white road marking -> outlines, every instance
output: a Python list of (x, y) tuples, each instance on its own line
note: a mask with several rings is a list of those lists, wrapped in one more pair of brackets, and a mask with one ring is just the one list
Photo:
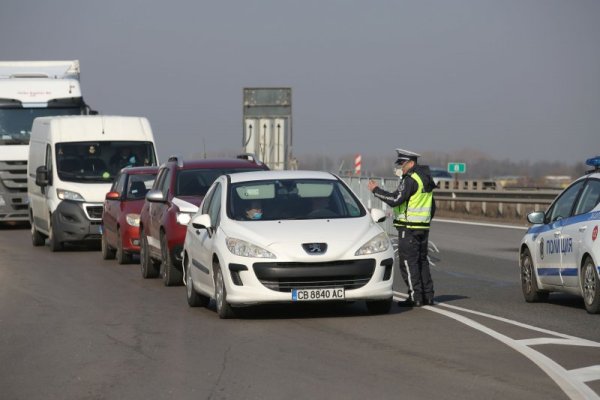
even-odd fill
[[(498, 340), (527, 357), (548, 375), (565, 393), (571, 399), (593, 399), (600, 400), (600, 396), (584, 383), (600, 379), (600, 364), (572, 370), (567, 370), (551, 359), (543, 354), (530, 347), (535, 345), (551, 343), (556, 344), (596, 347), (600, 348), (600, 343), (555, 332), (493, 315), (467, 309), (460, 307), (439, 303), (435, 306), (424, 306), (423, 308), (451, 318)], [(500, 321), (516, 326), (555, 336), (551, 338), (546, 337), (522, 340), (515, 340), (480, 323), (457, 313), (442, 308), (452, 309), (481, 316)], [(407, 297), (404, 293), (394, 292), (396, 299)]]
[(434, 218), (432, 222), (456, 223), (455, 224), (471, 225), (490, 227), (504, 228), (513, 229), (526, 230), (529, 228), (526, 226), (508, 225), (479, 222), (463, 221), (446, 219)]

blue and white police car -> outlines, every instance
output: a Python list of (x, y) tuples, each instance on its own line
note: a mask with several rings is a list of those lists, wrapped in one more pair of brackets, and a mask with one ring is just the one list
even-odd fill
[(583, 297), (586, 310), (590, 313), (600, 313), (600, 239), (599, 235), (600, 217), (600, 156), (586, 160), (586, 164), (593, 168), (584, 175), (576, 180), (557, 197), (546, 212), (532, 212), (527, 217), (528, 221), (534, 225), (527, 231), (520, 245), (520, 260), (522, 291), (527, 302), (537, 302), (547, 300), (550, 292), (559, 291)]

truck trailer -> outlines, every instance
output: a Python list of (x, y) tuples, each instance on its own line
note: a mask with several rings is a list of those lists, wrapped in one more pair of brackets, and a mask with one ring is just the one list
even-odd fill
[(8, 61), (0, 62), (0, 223), (5, 222), (28, 221), (27, 166), (29, 144), (33, 120), (38, 117), (51, 116), (96, 114), (83, 100), (80, 84), (80, 68), (78, 59), (69, 61)]

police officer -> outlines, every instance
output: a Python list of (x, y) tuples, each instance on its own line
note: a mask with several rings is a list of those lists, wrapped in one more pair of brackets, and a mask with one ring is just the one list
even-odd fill
[(417, 165), (417, 159), (420, 155), (413, 152), (401, 149), (396, 149), (395, 174), (400, 177), (398, 188), (393, 192), (388, 192), (378, 187), (374, 180), (369, 181), (368, 188), (375, 196), (394, 208), (394, 225), (398, 230), (398, 241), (399, 265), (402, 277), (408, 288), (408, 298), (398, 304), (399, 306), (408, 307), (419, 307), (423, 305), (434, 305), (434, 292), (428, 258), (428, 240), (430, 223), (435, 211), (435, 205), (433, 197), (433, 190), (435, 186), (428, 166), (422, 165)]

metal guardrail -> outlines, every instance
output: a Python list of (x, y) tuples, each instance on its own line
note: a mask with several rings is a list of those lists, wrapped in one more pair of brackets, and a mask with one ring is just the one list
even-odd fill
[[(546, 209), (561, 191), (561, 189), (505, 189), (494, 184), (490, 181), (479, 180), (442, 181), (440, 186), (434, 193), (438, 210), (448, 210), (461, 214), (493, 215), (498, 218), (504, 218), (521, 217), (530, 211)], [(398, 178), (377, 178), (355, 177), (341, 177), (368, 208), (379, 208), (385, 211), (388, 216), (383, 228), (389, 233), (396, 232), (391, 222), (392, 212), (390, 207), (373, 196), (367, 187), (368, 179), (374, 179), (383, 188), (388, 191), (394, 191), (398, 184)]]

